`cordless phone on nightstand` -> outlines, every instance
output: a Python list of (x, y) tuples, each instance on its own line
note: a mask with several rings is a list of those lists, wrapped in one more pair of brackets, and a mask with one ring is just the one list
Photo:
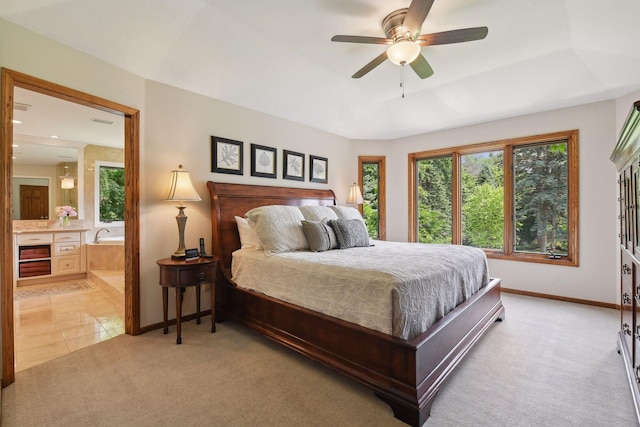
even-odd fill
[(204, 238), (200, 238), (199, 240), (200, 248), (200, 257), (206, 258), (210, 258), (214, 257), (212, 255), (208, 255), (206, 254)]

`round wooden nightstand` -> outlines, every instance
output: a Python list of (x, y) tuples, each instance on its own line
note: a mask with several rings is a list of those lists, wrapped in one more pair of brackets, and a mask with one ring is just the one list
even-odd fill
[(176, 315), (177, 337), (176, 343), (181, 345), (181, 328), (182, 306), (183, 293), (186, 287), (192, 286), (196, 287), (197, 320), (197, 324), (200, 324), (200, 305), (201, 285), (210, 284), (211, 290), (211, 317), (212, 321), (211, 332), (215, 332), (215, 285), (217, 258), (200, 258), (191, 261), (177, 260), (166, 258), (156, 261), (160, 269), (160, 276), (159, 283), (162, 287), (163, 307), (164, 333), (168, 334), (168, 288), (173, 287), (176, 293)]

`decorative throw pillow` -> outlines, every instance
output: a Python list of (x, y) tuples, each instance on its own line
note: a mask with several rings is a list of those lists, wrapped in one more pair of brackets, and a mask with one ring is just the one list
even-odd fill
[(273, 205), (255, 208), (249, 211), (244, 215), (249, 221), (255, 223), (255, 230), (267, 255), (283, 252), (308, 249), (309, 247), (303, 231), (301, 222), (304, 218), (300, 210), (296, 206)]
[(241, 248), (248, 248), (263, 249), (254, 227), (253, 229), (246, 218), (235, 216), (235, 218), (238, 229), (241, 244)]
[(299, 207), (305, 219), (309, 221), (317, 221), (338, 219), (337, 215), (330, 207), (326, 206), (320, 206), (310, 205), (308, 206), (303, 206)]
[(303, 231), (309, 244), (310, 249), (315, 252), (320, 252), (334, 249), (338, 247), (336, 236), (333, 229), (325, 222), (321, 221), (311, 221), (303, 220), (302, 225)]
[(359, 211), (353, 207), (343, 206), (337, 206), (333, 205), (328, 207), (336, 213), (338, 219), (358, 219), (364, 222), (363, 218)]
[(336, 220), (330, 220), (329, 223), (335, 233), (338, 243), (340, 249), (344, 249), (354, 247), (361, 247), (370, 246), (370, 242), (367, 230), (363, 220), (359, 219), (340, 219)]

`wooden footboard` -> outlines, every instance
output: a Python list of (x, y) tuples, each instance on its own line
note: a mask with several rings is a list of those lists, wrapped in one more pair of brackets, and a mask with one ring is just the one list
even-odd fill
[(493, 322), (504, 317), (504, 310), (500, 297), (500, 279), (493, 279), (490, 283), (419, 337), (411, 341), (402, 340), (303, 308), (228, 284), (218, 284), (216, 299), (218, 320), (232, 319), (308, 357), (334, 369), (372, 388), (378, 396), (391, 406), (396, 417), (411, 425), (421, 426), (429, 416), (432, 402), (438, 390), (454, 368)]
[(432, 402), (441, 386), (457, 365), (493, 322), (504, 317), (504, 309), (500, 296), (500, 279), (495, 279), (417, 338), (409, 341), (403, 340), (254, 292), (236, 287), (230, 278), (231, 252), (240, 247), (234, 216), (240, 216), (253, 207), (272, 204), (294, 205), (317, 204), (325, 205), (335, 203), (332, 191), (226, 184), (208, 182), (212, 204), (213, 253), (220, 258), (216, 294), (216, 315), (219, 320), (232, 319), (371, 388), (382, 399), (391, 406), (397, 418), (411, 425), (421, 426), (429, 416)]

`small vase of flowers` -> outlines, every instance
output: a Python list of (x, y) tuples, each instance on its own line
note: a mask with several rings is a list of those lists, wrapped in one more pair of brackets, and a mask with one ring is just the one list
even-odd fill
[(77, 216), (78, 214), (74, 208), (70, 206), (57, 206), (55, 209), (56, 214), (60, 220), (60, 226), (63, 227), (67, 226), (69, 223), (69, 216)]

